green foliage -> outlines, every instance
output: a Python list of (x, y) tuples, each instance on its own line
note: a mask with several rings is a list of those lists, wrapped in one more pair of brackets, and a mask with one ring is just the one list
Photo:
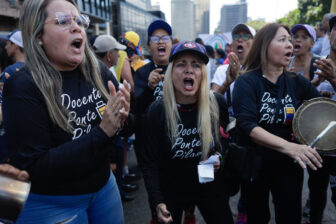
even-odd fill
[(289, 27), (291, 27), (296, 24), (300, 23), (300, 11), (299, 9), (295, 9), (295, 10), (289, 12), (286, 16), (282, 18), (277, 20), (277, 22)]
[(252, 21), (251, 21), (247, 23), (246, 24), (252, 27), (257, 31), (261, 29), (263, 26), (267, 24), (265, 21), (261, 20), (254, 20)]
[(323, 17), (323, 15), (330, 12), (331, 2), (331, 0), (298, 0), (298, 9), (289, 12), (286, 16), (276, 21), (280, 23), (286, 25), (290, 27), (295, 24), (302, 23), (309, 24), (313, 26), (315, 26), (319, 23), (320, 23)]

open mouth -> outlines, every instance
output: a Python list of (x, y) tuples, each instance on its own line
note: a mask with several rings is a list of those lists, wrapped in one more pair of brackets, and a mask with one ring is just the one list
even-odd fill
[(194, 81), (193, 79), (189, 78), (184, 78), (183, 80), (184, 84), (184, 88), (187, 90), (192, 90), (193, 89)]
[(294, 50), (300, 50), (301, 48), (301, 46), (299, 45), (294, 45)]
[(166, 52), (166, 48), (164, 47), (159, 47), (158, 49), (159, 55), (165, 55)]
[(242, 45), (238, 45), (237, 48), (237, 52), (240, 53), (244, 51), (244, 49)]
[(70, 44), (73, 46), (77, 49), (80, 49), (82, 45), (83, 41), (80, 39), (76, 39)]
[(292, 52), (289, 52), (284, 55), (287, 57), (291, 57), (292, 56)]

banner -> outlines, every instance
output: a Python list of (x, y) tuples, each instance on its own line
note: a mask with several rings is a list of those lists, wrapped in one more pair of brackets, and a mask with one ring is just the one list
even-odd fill
[(199, 36), (203, 41), (205, 45), (209, 45), (211, 46), (215, 49), (225, 49), (226, 44), (231, 44), (232, 40), (231, 32), (226, 32), (228, 33), (214, 34), (199, 34)]

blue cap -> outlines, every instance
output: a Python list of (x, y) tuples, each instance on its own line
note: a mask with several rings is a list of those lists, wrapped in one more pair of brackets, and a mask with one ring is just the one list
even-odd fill
[(199, 56), (204, 63), (207, 64), (209, 60), (208, 56), (206, 55), (206, 51), (205, 47), (197, 43), (188, 41), (184, 41), (173, 46), (170, 55), (169, 59), (170, 63), (172, 61), (178, 56), (183, 53), (187, 53), (186, 52)]
[(298, 30), (305, 30), (313, 40), (314, 41), (316, 41), (316, 33), (315, 29), (311, 26), (307, 24), (297, 24), (295, 25), (291, 28), (292, 35), (293, 33), (294, 35), (297, 31)]
[(171, 27), (168, 23), (163, 20), (156, 20), (154, 21), (149, 25), (148, 30), (148, 37), (150, 37), (154, 31), (158, 29), (162, 29), (166, 31), (170, 36), (172, 35), (172, 31)]

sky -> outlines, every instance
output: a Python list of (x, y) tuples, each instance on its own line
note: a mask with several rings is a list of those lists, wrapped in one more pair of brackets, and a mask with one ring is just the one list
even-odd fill
[[(246, 0), (248, 7), (248, 16), (253, 20), (264, 18), (266, 22), (273, 22), (277, 19), (281, 18), (291, 11), (297, 8), (297, 0)], [(233, 4), (241, 1), (235, 0), (210, 0), (210, 32), (212, 33), (217, 26), (219, 22), (220, 18), (220, 10), (222, 5)], [(161, 11), (165, 13), (167, 21), (171, 24), (170, 11), (171, 9), (170, 0), (151, 0), (153, 5), (160, 4)]]

